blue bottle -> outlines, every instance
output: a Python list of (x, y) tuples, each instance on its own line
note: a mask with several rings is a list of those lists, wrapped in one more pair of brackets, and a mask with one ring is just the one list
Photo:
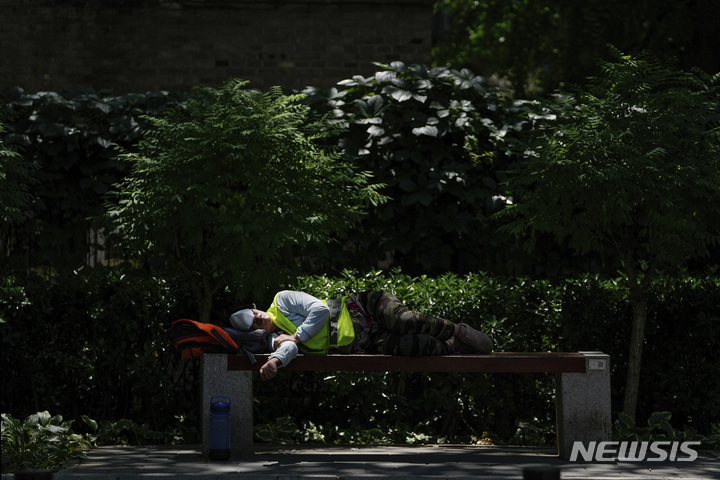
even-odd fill
[(230, 406), (231, 402), (230, 398), (221, 396), (211, 397), (210, 404), (209, 435), (209, 451), (208, 455), (210, 460), (228, 460), (230, 457)]

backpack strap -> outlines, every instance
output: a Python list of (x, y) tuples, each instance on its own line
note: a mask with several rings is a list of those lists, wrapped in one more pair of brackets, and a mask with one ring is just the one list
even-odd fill
[(264, 330), (242, 331), (226, 328), (223, 330), (231, 336), (238, 346), (237, 354), (242, 353), (246, 354), (251, 364), (255, 364), (257, 361), (254, 355), (256, 353), (265, 353), (268, 349), (268, 334)]
[(257, 361), (253, 353), (243, 346), (239, 347), (242, 351), (243, 354), (244, 352), (247, 356), (251, 364), (253, 364), (257, 363)]

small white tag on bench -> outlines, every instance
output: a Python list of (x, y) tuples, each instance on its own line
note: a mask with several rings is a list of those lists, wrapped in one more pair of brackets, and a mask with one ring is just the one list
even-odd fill
[(604, 371), (606, 368), (606, 360), (604, 359), (589, 359), (589, 361), (588, 370), (593, 371)]

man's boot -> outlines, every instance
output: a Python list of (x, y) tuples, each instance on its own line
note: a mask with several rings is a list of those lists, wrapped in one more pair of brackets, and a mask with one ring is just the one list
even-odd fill
[(492, 353), (493, 343), (489, 336), (480, 331), (473, 328), (463, 323), (459, 323), (460, 331), (453, 345), (454, 349), (462, 353), (476, 353), (487, 354)]

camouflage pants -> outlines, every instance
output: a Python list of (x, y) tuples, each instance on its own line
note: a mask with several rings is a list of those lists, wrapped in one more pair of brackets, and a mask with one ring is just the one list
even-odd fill
[(455, 324), (447, 320), (434, 316), (413, 311), (409, 309), (398, 299), (392, 295), (381, 291), (359, 293), (352, 296), (370, 318), (370, 321), (361, 322), (357, 318), (356, 327), (356, 350), (371, 353), (410, 356), (429, 356), (450, 354), (450, 349), (445, 341), (453, 336)]

